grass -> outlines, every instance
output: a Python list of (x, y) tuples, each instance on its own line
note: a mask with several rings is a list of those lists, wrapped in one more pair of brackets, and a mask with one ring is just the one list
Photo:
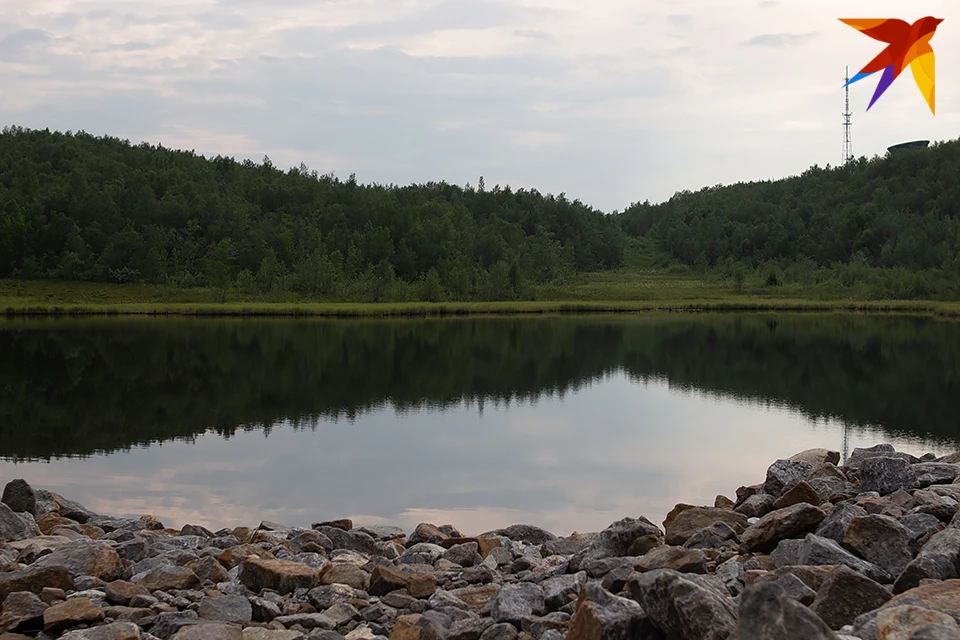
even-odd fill
[(614, 313), (656, 311), (843, 311), (924, 313), (946, 316), (960, 316), (960, 301), (910, 300), (906, 301), (868, 300), (845, 297), (826, 287), (803, 286), (749, 287), (738, 289), (731, 284), (688, 275), (653, 273), (648, 270), (622, 270), (582, 275), (567, 285), (540, 285), (533, 290), (533, 300), (494, 302), (401, 302), (367, 303), (302, 299), (290, 294), (244, 295), (232, 291), (221, 304), (219, 292), (206, 288), (181, 289), (171, 285), (125, 285), (78, 282), (0, 280), (0, 314), (11, 316), (87, 315), (286, 316), (331, 316), (336, 317), (556, 313)]

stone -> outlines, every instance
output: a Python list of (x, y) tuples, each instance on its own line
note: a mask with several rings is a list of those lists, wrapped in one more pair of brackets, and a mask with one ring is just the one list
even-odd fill
[(796, 574), (789, 573), (779, 576), (775, 581), (784, 591), (786, 595), (806, 606), (810, 606), (816, 599), (817, 593), (800, 579)]
[(331, 607), (322, 613), (334, 621), (337, 627), (343, 626), (354, 620), (359, 620), (361, 615), (358, 609), (350, 604), (342, 602)]
[(701, 549), (687, 549), (682, 547), (668, 546), (662, 546), (650, 551), (645, 555), (637, 559), (634, 565), (635, 571), (644, 572), (659, 569), (672, 569), (682, 573), (706, 574), (707, 570), (707, 557)]
[(124, 606), (129, 605), (132, 598), (138, 595), (149, 595), (150, 591), (144, 586), (121, 580), (117, 580), (111, 582), (106, 585), (105, 590), (106, 598), (111, 602)]
[(597, 559), (626, 556), (633, 543), (639, 538), (650, 535), (662, 538), (662, 533), (658, 527), (642, 516), (638, 518), (625, 518), (615, 522), (600, 532), (593, 544), (585, 551), (575, 556), (571, 561), (570, 567), (574, 572), (579, 570), (580, 565)]
[(480, 640), (517, 640), (519, 633), (514, 625), (507, 623), (496, 623), (487, 628), (480, 637)]
[(319, 585), (320, 579), (319, 571), (295, 562), (271, 559), (262, 559), (255, 556), (248, 556), (242, 563), (238, 577), (239, 581), (250, 590), (258, 593), (264, 589), (270, 589), (278, 592), (283, 595), (294, 592), (297, 588), (311, 589)]
[(446, 634), (446, 640), (478, 640), (486, 629), (494, 624), (493, 619), (488, 617), (478, 618), (468, 618), (455, 622)]
[(863, 448), (858, 447), (853, 450), (846, 463), (847, 469), (858, 469), (863, 461), (871, 457), (888, 456), (895, 453), (895, 448), (890, 443), (882, 443), (880, 444)]
[(241, 625), (249, 624), (252, 620), (252, 606), (246, 597), (235, 595), (224, 595), (216, 598), (204, 597), (200, 600), (197, 612), (200, 618)]
[(521, 541), (536, 545), (542, 544), (546, 542), (558, 540), (556, 535), (541, 528), (527, 524), (516, 524), (503, 529), (498, 530), (484, 534), (480, 537), (485, 537), (491, 535), (502, 536), (514, 541)]
[(183, 627), (175, 634), (171, 638), (171, 640), (244, 640), (244, 635), (242, 629), (236, 626), (225, 624), (205, 624), (203, 625), (191, 625)]
[(479, 565), (483, 559), (479, 553), (479, 546), (476, 541), (452, 546), (444, 553), (442, 557), (449, 561), (464, 567), (469, 567)]
[(891, 494), (900, 489), (908, 490), (916, 487), (917, 479), (910, 462), (902, 458), (880, 456), (864, 459), (860, 466), (860, 482), (861, 490), (865, 492), (875, 491), (882, 496)]
[[(658, 535), (648, 534), (637, 538), (632, 543), (627, 551), (627, 555), (637, 557), (645, 555), (646, 553), (655, 548), (663, 545), (663, 541)], [(699, 532), (690, 538), (695, 539), (701, 532)], [(712, 529), (712, 526), (705, 531)], [(718, 523), (719, 526), (724, 523)], [(701, 540), (701, 537), (696, 540)]]
[(804, 541), (800, 539), (785, 539), (780, 541), (775, 549), (771, 552), (770, 557), (778, 569), (787, 566), (799, 565), (800, 549), (803, 547)]
[(733, 510), (736, 505), (735, 501), (719, 493), (715, 498), (714, 505), (716, 508), (720, 508)]
[(407, 544), (408, 547), (421, 543), (425, 543), (439, 544), (439, 542), (448, 538), (449, 536), (434, 525), (427, 523), (420, 523), (408, 539)]
[(297, 613), (299, 614), (286, 615), (275, 618), (275, 621), (287, 627), (298, 625), (306, 629), (315, 629), (332, 630), (336, 628), (335, 622), (322, 613)]
[[(683, 545), (686, 549), (714, 549), (719, 547), (723, 542), (732, 541), (736, 544), (739, 544), (739, 539), (736, 530), (729, 525), (723, 522), (716, 522), (708, 527), (697, 532), (689, 538)], [(636, 555), (643, 555), (649, 551), (647, 548), (644, 552)], [(635, 551), (636, 544), (632, 546), (630, 551)], [(652, 538), (651, 535), (646, 538)]]
[(150, 591), (160, 591), (190, 589), (201, 586), (201, 582), (199, 578), (193, 571), (186, 567), (171, 565), (161, 565), (149, 571), (135, 582)]
[(406, 564), (421, 564), (432, 565), (443, 556), (446, 551), (442, 546), (429, 543), (420, 543), (415, 545), (408, 547), (401, 556), (399, 562)]
[(843, 539), (843, 546), (852, 551), (864, 559), (885, 569), (894, 575), (899, 575), (913, 558), (910, 532), (893, 517), (876, 514), (856, 517), (851, 520)]
[(812, 531), (825, 519), (826, 515), (820, 508), (804, 503), (800, 503), (768, 513), (746, 529), (741, 536), (741, 546), (748, 552), (767, 552), (775, 548), (780, 540), (797, 536), (806, 532)]
[(610, 594), (594, 583), (586, 583), (582, 589), (577, 601), (575, 614), (565, 640), (631, 640), (649, 637), (650, 623), (648, 618), (641, 606), (632, 600)]
[(39, 559), (34, 565), (38, 567), (66, 567), (71, 577), (84, 576), (92, 576), (105, 581), (110, 581), (120, 578), (122, 573), (122, 567), (119, 556), (109, 543), (89, 541), (76, 541), (71, 545), (62, 547)]
[(10, 508), (7, 504), (0, 502), (0, 537), (4, 541), (10, 541), (21, 540), (38, 536), (41, 533), (39, 528), (31, 517), (29, 521), (27, 519), (20, 516)]
[(814, 534), (807, 534), (799, 551), (798, 565), (844, 565), (856, 571), (881, 584), (889, 584), (892, 580), (892, 576), (884, 569), (857, 557), (832, 540), (820, 537)]
[(190, 561), (184, 566), (194, 572), (203, 583), (211, 583), (216, 584), (230, 581), (230, 577), (228, 573), (219, 562), (213, 556), (206, 556), (196, 560)]
[(772, 582), (764, 582), (747, 587), (741, 595), (740, 600), (738, 620), (734, 631), (729, 636), (730, 640), (756, 640), (796, 638), (806, 640), (836, 640), (836, 636), (826, 623), (808, 608), (788, 596), (778, 583)]
[(409, 581), (410, 574), (399, 570), (387, 565), (377, 565), (373, 570), (369, 580), (369, 587), (368, 592), (374, 596), (381, 596), (393, 591), (406, 588)]
[(343, 518), (341, 519), (337, 519), (314, 524), (312, 526), (313, 529), (318, 529), (325, 526), (340, 529), (344, 531), (349, 531), (353, 529), (353, 521), (348, 518)]
[(243, 630), (243, 640), (300, 640), (305, 637), (303, 633), (295, 630), (287, 630), (269, 629), (253, 627), (248, 627)]
[(916, 476), (917, 486), (922, 487), (928, 487), (935, 484), (952, 484), (960, 473), (960, 465), (937, 462), (924, 462), (912, 465), (912, 470)]
[(720, 581), (703, 576), (684, 574), (667, 569), (660, 569), (641, 574), (634, 574), (628, 581), (627, 588), (632, 598), (637, 601), (656, 627), (663, 631), (667, 637), (683, 640), (725, 640), (733, 631), (736, 625), (737, 611), (734, 601)]
[(915, 632), (928, 625), (943, 625), (955, 630), (960, 638), (960, 629), (953, 617), (937, 611), (917, 606), (904, 605), (885, 608), (878, 612), (875, 621), (877, 638), (881, 640), (911, 640), (917, 637)]
[(30, 485), (23, 479), (14, 479), (5, 486), (0, 502), (7, 505), (14, 512), (24, 512), (34, 516), (36, 515), (36, 496), (34, 491)]
[(819, 536), (831, 539), (838, 543), (842, 544), (846, 531), (849, 526), (851, 521), (856, 517), (867, 516), (868, 514), (862, 507), (849, 503), (844, 502), (836, 506), (822, 523), (818, 527), (815, 533)]
[(418, 614), (411, 614), (398, 617), (389, 637), (392, 640), (444, 640), (445, 634), (443, 628), (434, 622)]
[(920, 585), (923, 579), (947, 580), (960, 577), (960, 567), (957, 562), (960, 558), (960, 529), (947, 528), (932, 535), (920, 550), (916, 558), (910, 561), (897, 578), (894, 587), (894, 593), (902, 593)]
[(677, 503), (674, 507), (666, 516), (662, 523), (664, 528), (665, 529), (670, 526), (675, 518), (681, 513), (686, 510), (696, 508), (696, 506), (694, 505), (683, 503)]
[(77, 502), (67, 499), (56, 493), (43, 490), (35, 491), (38, 504), (38, 514), (41, 513), (40, 503), (54, 504), (56, 510), (62, 516), (74, 520), (79, 523), (84, 524), (90, 519), (98, 515)]
[(900, 525), (906, 528), (910, 534), (911, 542), (913, 543), (927, 535), (935, 533), (943, 529), (943, 525), (937, 517), (929, 514), (921, 513), (914, 513), (905, 516), (899, 520)]
[(45, 631), (52, 633), (57, 633), (72, 626), (76, 626), (80, 624), (88, 624), (98, 622), (104, 618), (104, 612), (89, 599), (77, 597), (54, 605), (45, 610), (43, 616), (43, 626)]
[(274, 555), (271, 552), (251, 544), (243, 544), (226, 549), (216, 558), (222, 565), (230, 569), (240, 565), (246, 559), (251, 556), (255, 556), (264, 559), (274, 559)]
[(325, 610), (340, 602), (348, 600), (365, 600), (368, 594), (364, 592), (345, 585), (323, 585), (310, 590), (307, 595), (311, 603), (319, 610)]
[(66, 568), (61, 566), (47, 567), (34, 565), (23, 570), (7, 572), (0, 572), (0, 601), (4, 600), (11, 593), (21, 591), (28, 591), (39, 595), (45, 587), (65, 589), (73, 589), (74, 584)]
[(832, 451), (822, 448), (813, 448), (795, 454), (789, 458), (790, 461), (797, 462), (808, 462), (816, 468), (828, 463), (835, 465), (839, 464), (840, 460), (840, 453), (836, 451)]
[(747, 498), (739, 506), (735, 507), (734, 511), (743, 515), (748, 518), (761, 517), (772, 511), (776, 499), (772, 496), (764, 493), (762, 494), (755, 494)]
[(483, 585), (477, 585), (453, 589), (444, 593), (461, 601), (471, 610), (478, 612), (485, 608), (490, 601), (496, 596), (501, 587), (496, 584), (487, 584)]
[(583, 571), (574, 574), (566, 574), (549, 578), (540, 583), (541, 589), (543, 590), (545, 606), (548, 611), (556, 611), (573, 600), (581, 591), (583, 587), (587, 582), (587, 573)]
[(368, 534), (354, 530), (348, 531), (335, 527), (314, 525), (314, 529), (319, 532), (328, 537), (332, 543), (334, 549), (345, 549), (359, 552), (368, 555), (372, 555), (376, 553), (376, 540)]
[(785, 487), (779, 498), (773, 503), (773, 509), (777, 510), (801, 503), (805, 503), (817, 506), (821, 503), (820, 495), (808, 482), (801, 480)]
[(0, 633), (39, 630), (43, 628), (43, 615), (48, 606), (36, 594), (26, 591), (12, 593), (5, 599), (0, 617)]
[(666, 530), (665, 541), (667, 545), (682, 545), (693, 535), (699, 531), (708, 527), (715, 523), (720, 522), (728, 525), (739, 533), (747, 528), (747, 516), (730, 510), (704, 507), (696, 507), (683, 511), (673, 518)]
[(533, 615), (540, 616), (545, 613), (545, 606), (544, 591), (539, 585), (521, 582), (523, 583), (505, 584), (487, 604), (491, 617), (497, 622), (507, 622), (519, 627), (522, 618)]
[(782, 459), (776, 461), (768, 468), (762, 492), (778, 498), (784, 487), (794, 481), (805, 480), (814, 469), (814, 465), (808, 462), (800, 460), (795, 461)]
[(320, 584), (328, 585), (333, 584), (340, 584), (347, 585), (356, 589), (363, 589), (367, 586), (368, 574), (354, 564), (338, 564), (334, 563), (326, 566), (324, 570), (320, 573)]
[(831, 629), (835, 630), (852, 623), (857, 616), (880, 607), (892, 597), (891, 593), (879, 584), (843, 565), (838, 565), (824, 583), (810, 609), (822, 619)]
[(376, 540), (386, 541), (396, 539), (401, 539), (405, 537), (405, 531), (400, 527), (385, 525), (363, 525), (356, 530), (371, 536)]
[(140, 640), (141, 636), (140, 629), (137, 624), (127, 621), (118, 621), (106, 625), (74, 630), (60, 636), (60, 640)]

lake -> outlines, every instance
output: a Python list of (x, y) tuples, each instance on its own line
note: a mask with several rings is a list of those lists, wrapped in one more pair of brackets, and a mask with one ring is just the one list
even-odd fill
[(674, 314), (365, 320), (140, 318), (0, 320), (0, 468), (3, 482), (18, 477), (112, 515), (153, 514), (167, 525), (256, 526), (262, 519), (303, 526), (322, 520), (351, 516), (357, 524), (396, 524), (410, 531), (420, 522), (449, 523), (470, 535), (521, 521), (562, 534), (597, 530), (622, 517), (644, 515), (658, 524), (677, 501), (712, 505), (718, 492), (733, 497), (738, 486), (762, 482), (768, 464), (811, 446), (842, 450), (889, 441), (909, 453), (947, 453), (960, 447), (960, 323), (923, 317), (840, 314)]

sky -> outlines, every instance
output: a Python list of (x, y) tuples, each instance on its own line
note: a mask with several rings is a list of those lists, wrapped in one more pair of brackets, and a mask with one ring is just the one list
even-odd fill
[(91, 133), (261, 161), (266, 154), (281, 169), (301, 165), (346, 179), (353, 172), (362, 183), (405, 184), (435, 181), (476, 185), (482, 175), (488, 188), (496, 184), (566, 195), (608, 212), (645, 200), (660, 202), (681, 190), (799, 174), (812, 165), (837, 165), (842, 159), (843, 66), (855, 73), (885, 46), (840, 22), (837, 18), (899, 18), (911, 22), (928, 14), (944, 19), (932, 41), (937, 58), (937, 115), (931, 114), (908, 71), (864, 114), (877, 81), (870, 78), (850, 87), (855, 155), (881, 156), (889, 145), (915, 139), (950, 140), (960, 135), (960, 3), (948, 0), (503, 0), (0, 0), (0, 125)]

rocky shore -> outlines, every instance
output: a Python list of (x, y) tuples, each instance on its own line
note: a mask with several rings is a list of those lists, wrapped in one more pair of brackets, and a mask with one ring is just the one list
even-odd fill
[(412, 532), (381, 526), (356, 527), (346, 519), (297, 528), (269, 522), (215, 532), (193, 524), (173, 531), (151, 516), (131, 519), (93, 513), (82, 505), (17, 479), (6, 484), (0, 506), (0, 640), (27, 638), (77, 640), (221, 640), (601, 640), (760, 640), (765, 639), (960, 640), (960, 454), (916, 457), (881, 445), (855, 450), (843, 467), (836, 452), (814, 449), (772, 463), (761, 484), (738, 488), (734, 497), (717, 496), (714, 506), (678, 504), (659, 527), (642, 517), (621, 519), (602, 531), (563, 538), (527, 524), (467, 537), (448, 525), (421, 524)]

